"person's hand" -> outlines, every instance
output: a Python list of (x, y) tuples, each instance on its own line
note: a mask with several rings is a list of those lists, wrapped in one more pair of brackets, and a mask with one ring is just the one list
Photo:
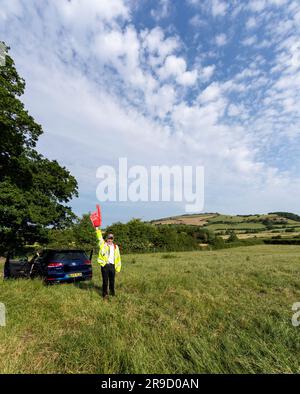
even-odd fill
[(94, 228), (97, 230), (100, 229), (102, 222), (100, 206), (97, 203), (96, 208), (96, 212), (91, 213), (90, 215), (90, 219)]

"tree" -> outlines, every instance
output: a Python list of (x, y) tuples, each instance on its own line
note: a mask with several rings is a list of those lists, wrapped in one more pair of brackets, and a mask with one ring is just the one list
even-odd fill
[(91, 223), (90, 216), (90, 214), (84, 214), (81, 219), (80, 218), (77, 222), (73, 227), (73, 234), (75, 241), (76, 246), (82, 248), (86, 250), (91, 250), (92, 248), (95, 252), (98, 248), (98, 244), (96, 236), (96, 232)]
[(0, 254), (9, 253), (19, 250), (27, 244), (46, 240), (49, 227), (62, 228), (73, 221), (75, 217), (70, 207), (66, 206), (73, 196), (77, 196), (77, 181), (66, 168), (60, 166), (58, 162), (49, 160), (37, 152), (35, 148), (39, 137), (43, 132), (41, 126), (29, 115), (19, 97), (24, 93), (25, 82), (18, 74), (11, 56), (7, 55), (5, 65), (0, 67), (0, 186)]
[(225, 247), (225, 242), (223, 238), (218, 236), (214, 236), (216, 237), (211, 241), (211, 245), (212, 245), (214, 249), (221, 249)]
[(62, 229), (53, 229), (49, 230), (49, 234), (47, 242), (47, 247), (50, 248), (58, 249), (69, 248), (75, 248), (77, 247), (74, 236), (73, 226), (72, 226)]
[(230, 232), (229, 239), (228, 237), (227, 242), (235, 242), (239, 240), (235, 232), (233, 230)]

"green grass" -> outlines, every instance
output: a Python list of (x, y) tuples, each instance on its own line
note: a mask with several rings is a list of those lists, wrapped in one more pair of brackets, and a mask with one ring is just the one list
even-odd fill
[(117, 297), (105, 303), (100, 297), (100, 270), (95, 265), (93, 282), (77, 285), (61, 285), (46, 287), (38, 280), (23, 280), (0, 282), (0, 301), (5, 303), (7, 310), (7, 327), (0, 327), (0, 372), (5, 373), (159, 373), (274, 373), (278, 372), (299, 373), (300, 352), (299, 329), (291, 325), (292, 304), (300, 300), (300, 246), (275, 246), (264, 245), (207, 252), (175, 252), (172, 259), (165, 254), (127, 255), (123, 257), (123, 271), (117, 277)]

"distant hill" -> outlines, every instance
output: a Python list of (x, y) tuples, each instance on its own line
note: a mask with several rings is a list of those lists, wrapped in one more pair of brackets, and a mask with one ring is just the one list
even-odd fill
[(284, 212), (272, 212), (274, 213), (262, 214), (240, 215), (229, 215), (217, 213), (187, 214), (153, 220), (150, 222), (155, 225), (189, 225), (205, 227), (205, 228), (222, 233), (232, 229), (238, 233), (256, 233), (269, 231), (270, 232), (289, 232), (300, 231), (300, 216), (292, 213)]

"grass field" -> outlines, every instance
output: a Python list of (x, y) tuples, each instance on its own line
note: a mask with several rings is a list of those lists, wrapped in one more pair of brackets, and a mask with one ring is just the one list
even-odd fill
[(214, 251), (137, 255), (127, 255), (123, 257), (123, 271), (117, 277), (117, 297), (105, 302), (100, 298), (100, 271), (95, 265), (93, 282), (45, 287), (40, 280), (13, 280), (0, 283), (0, 302), (5, 303), (7, 310), (7, 326), (0, 328), (0, 373), (7, 373), (159, 373), (277, 373), (299, 373), (300, 348), (299, 329), (291, 325), (292, 304), (300, 300), (300, 246), (274, 246), (263, 245)]

